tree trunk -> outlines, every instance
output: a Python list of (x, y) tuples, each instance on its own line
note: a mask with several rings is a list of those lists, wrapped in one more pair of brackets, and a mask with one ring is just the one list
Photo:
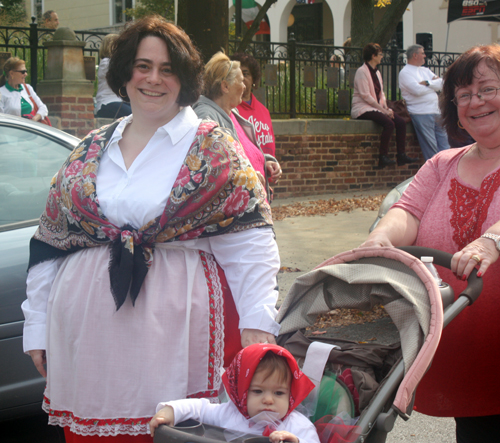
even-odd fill
[(389, 42), (397, 28), (397, 26), (406, 10), (411, 0), (392, 0), (391, 4), (384, 9), (386, 9), (384, 14), (373, 34), (372, 41), (379, 43), (384, 48)]
[(201, 52), (205, 63), (217, 52), (223, 50), (228, 53), (229, 26), (228, 21), (228, 4), (227, 0), (183, 0), (178, 2), (178, 23), (192, 39), (194, 43)]
[[(256, 17), (251, 26), (246, 32), (241, 42), (238, 47), (236, 52), (244, 52), (249, 43), (251, 42), (253, 37), (259, 28), (261, 21), (264, 17), (271, 6), (273, 4), (277, 2), (277, 0), (266, 0), (265, 4), (260, 8), (259, 12)], [(241, 26), (245, 26), (246, 30), (246, 24)]]
[(374, 31), (374, 5), (373, 0), (351, 0), (351, 46), (356, 47), (362, 47), (371, 41)]

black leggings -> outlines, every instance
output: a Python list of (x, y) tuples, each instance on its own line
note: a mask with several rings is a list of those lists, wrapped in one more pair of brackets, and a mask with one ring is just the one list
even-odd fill
[(468, 417), (456, 417), (456, 439), (457, 443), (487, 443), (500, 442), (500, 415), (489, 415), (491, 416)]
[(392, 119), (381, 112), (377, 111), (369, 111), (359, 116), (358, 119), (371, 120), (383, 127), (380, 139), (380, 146), (379, 151), (380, 155), (387, 155), (390, 139), (395, 128), (396, 130), (396, 141), (397, 153), (405, 153), (406, 127), (406, 123), (398, 114), (394, 113), (394, 119)]

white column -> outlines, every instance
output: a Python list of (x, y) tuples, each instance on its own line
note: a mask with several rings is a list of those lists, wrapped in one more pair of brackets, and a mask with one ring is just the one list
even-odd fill
[(403, 49), (407, 48), (411, 45), (415, 44), (415, 38), (413, 22), (413, 13), (414, 3), (410, 2), (408, 6), (407, 10), (403, 15)]

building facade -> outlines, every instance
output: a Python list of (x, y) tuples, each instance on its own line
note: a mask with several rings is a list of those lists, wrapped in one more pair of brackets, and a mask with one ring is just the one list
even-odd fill
[[(302, 4), (294, 0), (278, 0), (268, 11), (267, 16), (271, 31), (270, 38), (271, 42), (287, 42), (292, 30), (297, 41), (325, 41), (339, 47), (350, 35), (351, 11), (351, 0), (317, 0), (312, 4)], [(500, 37), (499, 24), (491, 22), (471, 21), (457, 21), (447, 25), (447, 14), (448, 0), (415, 0), (410, 3), (399, 27), (404, 48), (417, 42), (417, 34), (424, 33), (432, 35), (432, 45), (434, 51), (462, 52), (474, 45), (497, 43)], [(58, 13), (61, 26), (66, 26), (76, 30), (115, 30), (123, 26), (127, 18), (124, 13), (125, 9), (134, 7), (138, 0), (26, 0), (26, 8), (29, 16), (39, 14), (50, 9)], [(234, 16), (233, 0), (228, 0), (229, 18)], [(376, 10), (375, 22), (383, 14), (383, 10)], [(263, 5), (266, 0), (255, 0), (259, 5)]]

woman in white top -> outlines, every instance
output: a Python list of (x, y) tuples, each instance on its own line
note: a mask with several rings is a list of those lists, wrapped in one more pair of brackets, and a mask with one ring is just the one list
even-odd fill
[(221, 368), (245, 345), (261, 342), (274, 342), (280, 326), (275, 322), (276, 276), (279, 269), (279, 255), (272, 229), (272, 220), (264, 189), (238, 143), (214, 122), (199, 120), (189, 105), (196, 101), (201, 89), (202, 59), (183, 30), (158, 17), (149, 17), (135, 22), (121, 34), (109, 64), (108, 81), (112, 89), (129, 98), (133, 114), (89, 134), (76, 148), (54, 178), (45, 210), (30, 245), (30, 267), (27, 285), (27, 300), (22, 304), (25, 315), (24, 347), (47, 382), (43, 407), (49, 414), (49, 423), (64, 427), (68, 442), (78, 442), (81, 436), (110, 436), (122, 441), (136, 435), (136, 441), (152, 441), (147, 430), (158, 401), (216, 395), (221, 382)]
[(101, 118), (111, 118), (115, 119), (130, 115), (132, 112), (130, 104), (125, 102), (117, 95), (112, 90), (109, 86), (106, 77), (108, 71), (110, 58), (114, 43), (118, 37), (118, 34), (107, 34), (102, 41), (100, 51), (100, 57), (101, 59), (98, 70), (98, 87), (96, 97), (95, 116)]
[[(48, 110), (46, 106), (40, 99), (30, 85), (24, 83), (27, 73), (25, 62), (17, 57), (11, 57), (5, 62), (2, 75), (0, 77), (0, 112), (13, 115), (22, 116), (37, 121), (43, 120), (48, 114)], [(38, 107), (37, 111), (33, 115), (34, 103)]]

